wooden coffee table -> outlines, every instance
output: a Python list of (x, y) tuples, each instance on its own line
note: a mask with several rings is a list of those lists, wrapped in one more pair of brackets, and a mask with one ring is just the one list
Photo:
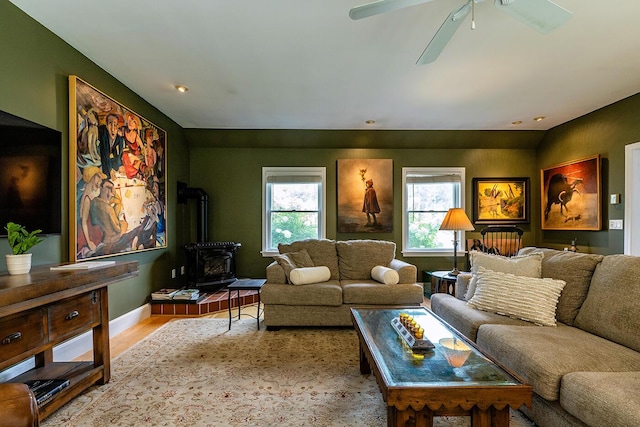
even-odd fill
[[(430, 311), (422, 307), (390, 307), (386, 308), (352, 308), (351, 313), (360, 344), (360, 370), (362, 374), (374, 373), (383, 398), (387, 405), (388, 426), (433, 426), (433, 416), (471, 416), (471, 427), (505, 427), (509, 425), (509, 407), (516, 409), (524, 405), (531, 406), (532, 387), (485, 354), (471, 342)], [(425, 338), (431, 341), (436, 347), (421, 356), (412, 352), (403, 342), (390, 322), (401, 313), (408, 313), (424, 328)], [(452, 367), (444, 356), (444, 349), (439, 343), (440, 339), (455, 337), (471, 348), (471, 354), (462, 367)]]

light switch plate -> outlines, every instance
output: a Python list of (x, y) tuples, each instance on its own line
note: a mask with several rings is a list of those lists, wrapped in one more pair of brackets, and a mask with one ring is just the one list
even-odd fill
[(610, 220), (609, 223), (609, 229), (619, 229), (619, 230), (623, 229), (623, 220)]
[(610, 204), (619, 204), (620, 202), (620, 194), (611, 194), (610, 197)]

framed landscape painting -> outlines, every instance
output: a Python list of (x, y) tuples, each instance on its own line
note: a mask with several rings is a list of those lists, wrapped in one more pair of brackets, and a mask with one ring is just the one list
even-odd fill
[(389, 159), (338, 159), (337, 164), (338, 213), (337, 224), (338, 232), (347, 233), (378, 232), (393, 232), (393, 161)]
[(519, 178), (473, 178), (473, 218), (475, 224), (513, 224), (530, 222), (530, 180), (527, 176)]
[(70, 170), (70, 260), (79, 261), (167, 247), (166, 232), (166, 161), (167, 135), (165, 131), (128, 108), (88, 84), (76, 76), (69, 76), (70, 122), (69, 166)]
[(601, 230), (601, 190), (600, 155), (595, 155), (590, 157), (564, 163), (546, 168), (541, 170), (541, 209), (542, 229), (549, 230)]

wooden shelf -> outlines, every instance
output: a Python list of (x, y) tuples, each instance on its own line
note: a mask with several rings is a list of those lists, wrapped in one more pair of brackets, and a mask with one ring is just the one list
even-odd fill
[[(49, 266), (37, 268), (32, 273), (18, 276), (0, 276), (0, 370), (6, 369), (24, 360), (34, 358), (35, 368), (14, 377), (8, 382), (22, 382), (39, 379), (68, 379), (71, 383), (39, 408), (39, 418), (42, 420), (93, 384), (106, 384), (110, 378), (109, 328), (107, 285), (136, 275), (138, 271), (138, 262), (118, 262), (113, 265), (85, 270), (51, 271)], [(70, 338), (92, 330), (93, 344), (93, 361), (53, 362), (53, 347)]]

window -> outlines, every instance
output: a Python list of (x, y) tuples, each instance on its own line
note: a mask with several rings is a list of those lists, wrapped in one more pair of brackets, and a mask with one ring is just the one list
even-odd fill
[(278, 253), (278, 243), (288, 243), (302, 239), (315, 238), (320, 239), (325, 237), (325, 216), (326, 198), (325, 193), (326, 167), (263, 167), (263, 223), (262, 252), (263, 256), (271, 256)]
[[(465, 168), (402, 168), (403, 190), (403, 256), (438, 256), (449, 255), (453, 249), (453, 238), (452, 231), (440, 231), (439, 228), (449, 208), (456, 207), (463, 207), (465, 174)], [(458, 236), (458, 241), (464, 241), (464, 234)]]

